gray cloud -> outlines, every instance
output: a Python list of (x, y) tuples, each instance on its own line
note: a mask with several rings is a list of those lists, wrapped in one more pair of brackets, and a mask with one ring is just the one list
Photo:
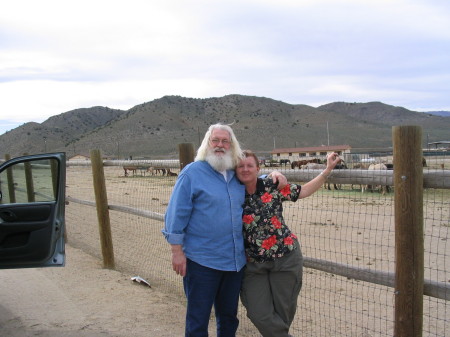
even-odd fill
[[(280, 0), (214, 1), (194, 1), (170, 0), (163, 2), (133, 0), (126, 3), (115, 1), (77, 1), (61, 3), (49, 0), (38, 1), (27, 0), (8, 4), (8, 9), (0, 12), (0, 98), (3, 119), (20, 124), (27, 121), (39, 121), (73, 108), (100, 105), (126, 109), (140, 103), (171, 94), (193, 97), (213, 97), (232, 93), (264, 96), (296, 104), (318, 105), (334, 101), (379, 101), (416, 110), (449, 110), (450, 5), (445, 1), (410, 0), (388, 1), (325, 0), (309, 1)], [(16, 104), (27, 97), (27, 102)]]

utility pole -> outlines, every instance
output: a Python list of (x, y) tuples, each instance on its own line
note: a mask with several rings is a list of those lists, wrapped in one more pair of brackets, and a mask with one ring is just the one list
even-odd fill
[(328, 147), (330, 145), (329, 138), (329, 131), (328, 120), (327, 123), (327, 141)]

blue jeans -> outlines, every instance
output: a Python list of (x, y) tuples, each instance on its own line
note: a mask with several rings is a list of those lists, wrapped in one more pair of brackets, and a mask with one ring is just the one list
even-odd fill
[(187, 262), (187, 272), (183, 280), (184, 289), (187, 299), (186, 327), (185, 332), (185, 337), (203, 337), (208, 336), (208, 327), (212, 306), (214, 305), (217, 327), (217, 337), (234, 337), (239, 323), (237, 316), (239, 296), (243, 274), (243, 269), (239, 272), (215, 270), (198, 264), (188, 259)]

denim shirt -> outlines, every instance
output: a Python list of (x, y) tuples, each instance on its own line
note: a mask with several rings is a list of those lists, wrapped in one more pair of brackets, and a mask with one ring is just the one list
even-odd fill
[(242, 228), (242, 216), (245, 193), (245, 186), (239, 182), (233, 170), (227, 170), (227, 182), (221, 173), (215, 170), (206, 161), (196, 161), (186, 166), (179, 175), (173, 190), (165, 215), (165, 226), (162, 232), (169, 244), (178, 244), (182, 245), (186, 257), (201, 265), (218, 270), (227, 271), (239, 271), (246, 263), (244, 248)]

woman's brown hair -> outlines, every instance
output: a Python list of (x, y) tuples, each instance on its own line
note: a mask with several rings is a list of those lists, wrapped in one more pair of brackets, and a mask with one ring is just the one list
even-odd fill
[(244, 158), (253, 157), (255, 161), (257, 167), (259, 168), (260, 166), (259, 160), (257, 156), (250, 150), (244, 150), (243, 152), (243, 156)]

